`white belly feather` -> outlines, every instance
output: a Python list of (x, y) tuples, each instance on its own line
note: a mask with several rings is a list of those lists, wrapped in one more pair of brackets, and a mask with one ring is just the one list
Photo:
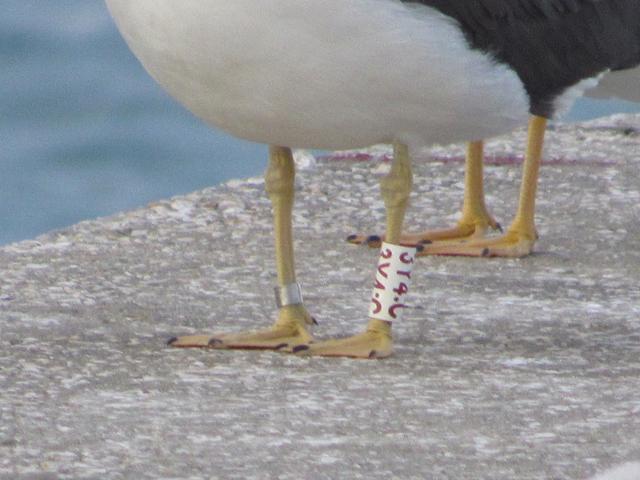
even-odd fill
[(470, 50), (459, 30), (445, 17), (425, 7), (410, 7), (396, 0), (106, 0), (128, 44), (154, 78), (191, 111), (213, 125), (244, 139), (283, 146), (333, 149), (358, 147), (400, 140), (413, 146), (486, 138), (524, 124), (529, 104), (522, 85), (515, 73), (494, 63), (488, 56)]

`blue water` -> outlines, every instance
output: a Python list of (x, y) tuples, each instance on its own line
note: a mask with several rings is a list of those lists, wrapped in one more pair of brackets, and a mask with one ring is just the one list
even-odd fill
[[(0, 244), (24, 239), (86, 219), (140, 206), (152, 200), (188, 192), (233, 178), (259, 175), (265, 169), (267, 149), (263, 146), (241, 141), (205, 126), (175, 103), (149, 78), (126, 48), (111, 21), (102, 0), (3, 0), (0, 20)], [(640, 111), (638, 105), (593, 101), (580, 103), (573, 115), (574, 119), (587, 118), (610, 111)]]
[(23, 239), (82, 220), (143, 205), (150, 201), (216, 184), (231, 178), (258, 175), (266, 166), (265, 146), (243, 142), (208, 128), (171, 100), (144, 72), (120, 38), (101, 0), (3, 0), (0, 24), (0, 244)]

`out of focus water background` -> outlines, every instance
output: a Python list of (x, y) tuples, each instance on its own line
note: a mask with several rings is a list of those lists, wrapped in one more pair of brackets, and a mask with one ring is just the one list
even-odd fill
[[(2, 0), (0, 12), (0, 244), (21, 240), (87, 219), (141, 206), (150, 201), (221, 183), (231, 178), (260, 175), (266, 166), (266, 147), (238, 140), (222, 132), (212, 130), (173, 102), (146, 74), (124, 44), (112, 23), (102, 0)], [(589, 100), (579, 102), (566, 120), (575, 121), (620, 111), (640, 111), (640, 105), (621, 102)]]

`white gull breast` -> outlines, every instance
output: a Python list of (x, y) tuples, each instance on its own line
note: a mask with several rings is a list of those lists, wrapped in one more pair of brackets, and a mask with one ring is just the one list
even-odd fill
[(191, 111), (209, 123), (236, 136), (258, 142), (292, 147), (346, 149), (399, 140), (412, 146), (485, 138), (511, 130), (526, 120), (529, 101), (517, 74), (484, 54), (470, 49), (454, 21), (430, 8), (408, 5), (397, 0), (274, 0), (267, 2), (256, 0), (106, 0), (110, 10), (131, 49), (154, 78)]

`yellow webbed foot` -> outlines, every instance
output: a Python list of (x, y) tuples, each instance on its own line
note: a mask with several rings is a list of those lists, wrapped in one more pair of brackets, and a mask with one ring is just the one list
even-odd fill
[(486, 257), (498, 257), (517, 258), (526, 256), (532, 253), (537, 236), (526, 235), (515, 231), (509, 231), (504, 235), (494, 238), (481, 239), (456, 242), (441, 242), (425, 245), (424, 249), (416, 254), (419, 256), (432, 255), (457, 256)]
[(194, 335), (178, 337), (169, 340), (168, 345), (173, 347), (186, 348), (244, 349), (265, 350), (280, 350), (290, 348), (299, 344), (312, 342), (314, 337), (305, 329), (305, 324), (316, 323), (301, 305), (281, 308), (279, 320), (270, 328), (255, 331), (206, 335)]
[[(466, 156), (465, 193), (461, 218), (454, 227), (450, 228), (429, 230), (418, 233), (405, 233), (400, 236), (399, 243), (405, 245), (418, 245), (444, 241), (459, 241), (483, 238), (490, 229), (502, 231), (500, 224), (496, 222), (486, 207), (483, 188), (483, 141), (475, 141), (468, 143)], [(378, 248), (385, 239), (383, 235), (375, 234), (371, 235), (353, 234), (346, 239), (349, 243), (360, 245), (366, 245), (372, 248)]]
[[(470, 221), (461, 220), (456, 226), (449, 228), (428, 230), (417, 233), (403, 233), (399, 241), (403, 245), (426, 245), (437, 242), (446, 241), (454, 241), (454, 242), (466, 240), (481, 239), (485, 237), (487, 231), (492, 230), (498, 230), (502, 232), (502, 226), (491, 217), (487, 216), (486, 218), (480, 219), (474, 219)], [(346, 238), (347, 242), (357, 245), (365, 245), (371, 248), (379, 248), (381, 244), (385, 239), (385, 235), (371, 234), (373, 235), (353, 234)]]
[(291, 351), (296, 354), (307, 356), (337, 357), (367, 359), (377, 359), (389, 357), (393, 351), (391, 331), (390, 323), (377, 320), (371, 320), (366, 331), (360, 334), (346, 338), (323, 341), (315, 343), (306, 343), (295, 346)]

